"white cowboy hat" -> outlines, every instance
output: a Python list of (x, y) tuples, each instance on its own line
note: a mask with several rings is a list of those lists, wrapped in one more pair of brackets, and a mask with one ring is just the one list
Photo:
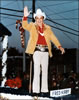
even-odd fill
[(34, 16), (34, 20), (36, 16), (39, 17), (43, 16), (45, 21), (46, 17), (46, 16), (44, 12), (43, 13), (41, 9), (37, 9), (36, 14), (35, 12), (33, 18)]

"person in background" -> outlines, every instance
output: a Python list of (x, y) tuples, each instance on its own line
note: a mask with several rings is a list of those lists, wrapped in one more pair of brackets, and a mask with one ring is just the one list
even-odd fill
[[(30, 13), (30, 11), (28, 11), (28, 7), (26, 7), (28, 6), (24, 7), (24, 14), (22, 22), (22, 27), (30, 33), (30, 36), (27, 47), (25, 52), (29, 54), (32, 54), (33, 55), (34, 67), (33, 85), (32, 88), (33, 93), (36, 94), (42, 93), (45, 94), (49, 92), (48, 89), (48, 70), (49, 56), (52, 57), (51, 46), (51, 40), (55, 46), (60, 50), (62, 54), (65, 52), (64, 48), (62, 47), (58, 39), (57, 39), (50, 26), (44, 23), (44, 21), (46, 18), (46, 16), (44, 12), (43, 13), (41, 9), (37, 9), (36, 13), (34, 13), (34, 16), (33, 16), (35, 20), (35, 22), (32, 22), (28, 23), (28, 17)], [(41, 90), (40, 87), (40, 64), (41, 66), (42, 73), (41, 84)]]
[(29, 74), (24, 72), (23, 74), (22, 85), (22, 89), (28, 92), (29, 92)]

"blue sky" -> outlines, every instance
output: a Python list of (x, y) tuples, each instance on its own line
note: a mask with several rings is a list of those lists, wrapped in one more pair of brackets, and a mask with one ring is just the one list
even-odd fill
[[(78, 31), (78, 20), (79, 20), (78, 11), (79, 10), (79, 7), (78, 7), (78, 0), (36, 0), (35, 5), (36, 5), (35, 8), (37, 9), (37, 8), (41, 8), (46, 14), (47, 19), (53, 20), (52, 21), (45, 20), (45, 23), (53, 26), (56, 27), (56, 28), (54, 28), (52, 27), (52, 29), (56, 36), (57, 36), (57, 38), (58, 38), (64, 48), (78, 48), (78, 36), (75, 35), (72, 35), (71, 33), (76, 34), (78, 35), (78, 32), (76, 32), (76, 31)], [(22, 47), (21, 46), (20, 34), (18, 30), (16, 30), (15, 25), (17, 19), (22, 19), (22, 17), (13, 17), (13, 16), (3, 15), (3, 14), (0, 14), (0, 18), (1, 20), (0, 21), (2, 23), (12, 32), (12, 36), (11, 37), (9, 37), (9, 47), (15, 47), (21, 51), (22, 51)], [(29, 10), (32, 10), (32, 0), (24, 0), (24, 4), (23, 4), (23, 0), (0, 0), (0, 6), (1, 8), (9, 8), (9, 9), (22, 10), (23, 11), (24, 6), (28, 6)], [(14, 15), (23, 16), (23, 13), (20, 12), (10, 11), (9, 10), (3, 10), (3, 9), (0, 9), (0, 11), (1, 13), (6, 13), (6, 14), (14, 14)], [(29, 36), (28, 32), (26, 32), (26, 45), (27, 45), (27, 43)], [(68, 32), (66, 32), (56, 29), (57, 28), (63, 29), (63, 30), (68, 31)], [(62, 26), (61, 25), (67, 26), (68, 28), (66, 28)], [(28, 19), (30, 23), (31, 19)], [(56, 24), (56, 23), (62, 24), (61, 25)], [(30, 14), (30, 17), (32, 17), (32, 15)], [(1, 48), (1, 43), (0, 43), (0, 48)], [(68, 28), (72, 28), (71, 30), (69, 29)], [(55, 24), (54, 22), (56, 22)], [(72, 29), (74, 29), (73, 31)], [(75, 32), (74, 30), (76, 30)], [(70, 32), (69, 34), (68, 32)], [(51, 22), (54, 21), (54, 22)]]

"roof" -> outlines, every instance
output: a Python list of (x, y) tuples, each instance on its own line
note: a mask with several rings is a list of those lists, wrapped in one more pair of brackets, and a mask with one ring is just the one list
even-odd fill
[(4, 36), (5, 35), (11, 36), (11, 32), (1, 23), (0, 24), (0, 37)]

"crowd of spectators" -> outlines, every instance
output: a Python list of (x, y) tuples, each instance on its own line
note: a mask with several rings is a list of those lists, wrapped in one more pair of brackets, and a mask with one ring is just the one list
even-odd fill
[(56, 71), (54, 71), (51, 76), (52, 76), (49, 80), (49, 89), (52, 90), (62, 89), (67, 88), (71, 88), (72, 90), (72, 94), (79, 94), (79, 74), (78, 74), (73, 71), (72, 71), (68, 73), (56, 73)]
[[(49, 75), (49, 90), (56, 90), (60, 89), (71, 88), (72, 92), (72, 94), (77, 94), (78, 96), (79, 92), (79, 74), (78, 74), (73, 71), (72, 71), (68, 73), (59, 73), (54, 70), (53, 71), (51, 75)], [(5, 86), (9, 86), (11, 88), (16, 88), (21, 90), (19, 91), (23, 90), (21, 91), (25, 91), (29, 92), (29, 80), (30, 78), (29, 73), (27, 73), (25, 72), (20, 75), (17, 75), (17, 74), (13, 72), (14, 73), (10, 74), (9, 75), (7, 78), (7, 80)], [(6, 98), (4, 98), (0, 96), (0, 100), (9, 100)]]
[[(72, 71), (68, 73), (58, 73), (55, 71), (54, 70), (50, 76), (49, 77), (49, 81), (48, 79), (49, 85), (49, 90), (55, 90), (60, 89), (71, 88), (72, 90), (72, 94), (79, 94), (79, 74), (78, 74), (73, 71)], [(6, 86), (10, 86), (12, 88), (18, 88), (22, 90), (24, 90), (28, 92), (29, 90), (29, 82), (30, 78), (29, 73), (24, 72), (21, 76), (22, 76), (22, 77), (14, 75), (16, 73), (12, 74), (12, 77), (10, 74), (10, 78), (9, 76), (6, 83)], [(11, 82), (12, 80), (12, 84)]]

